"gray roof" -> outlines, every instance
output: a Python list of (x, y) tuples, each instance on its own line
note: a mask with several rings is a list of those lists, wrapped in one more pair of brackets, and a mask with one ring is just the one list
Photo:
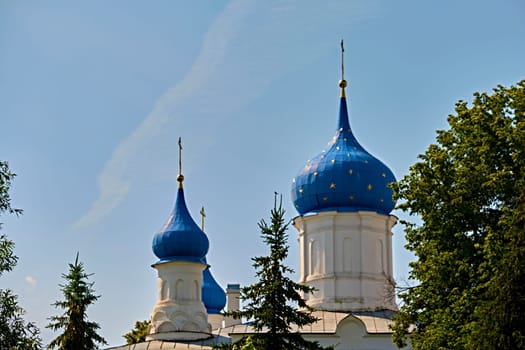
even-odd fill
[[(349, 317), (353, 317), (361, 321), (368, 334), (391, 334), (392, 332), (389, 327), (393, 322), (392, 318), (394, 311), (384, 310), (386, 311), (360, 312), (356, 312), (348, 313), (344, 312), (316, 311), (311, 314), (319, 319), (318, 321), (310, 325), (304, 327), (300, 329), (296, 326), (291, 327), (293, 332), (300, 331), (301, 333), (322, 334), (335, 334), (338, 326), (341, 321)], [(222, 335), (231, 334), (251, 334), (255, 332), (253, 328), (250, 324), (243, 324), (233, 326), (220, 330)]]
[[(391, 334), (392, 332), (389, 327), (393, 322), (392, 317), (395, 312), (387, 310), (385, 311), (361, 312), (354, 312), (350, 313), (342, 312), (318, 311), (313, 312), (312, 315), (318, 318), (318, 321), (310, 325), (300, 329), (301, 334), (335, 334), (338, 326), (343, 320), (350, 317), (358, 320), (362, 323), (368, 334)], [(186, 349), (212, 349), (212, 345), (220, 343), (230, 342), (230, 335), (242, 335), (255, 333), (251, 324), (241, 324), (215, 330), (213, 337), (205, 340), (188, 342), (151, 341), (135, 344), (109, 348), (106, 350), (154, 350), (175, 349), (179, 350)], [(293, 332), (300, 330), (296, 326), (291, 328)]]

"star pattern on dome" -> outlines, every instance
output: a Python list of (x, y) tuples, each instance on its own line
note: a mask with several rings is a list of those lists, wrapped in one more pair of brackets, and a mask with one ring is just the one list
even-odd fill
[(349, 125), (346, 101), (346, 97), (342, 96), (340, 100), (339, 123), (337, 130), (325, 149), (319, 154), (309, 160), (296, 177), (292, 185), (292, 197), (295, 206), (300, 214), (312, 213), (331, 210), (348, 211), (368, 210), (389, 215), (395, 204), (394, 200), (389, 200), (392, 196), (392, 189), (388, 188), (389, 183), (396, 181), (394, 175), (387, 166), (364, 149), (355, 137)]

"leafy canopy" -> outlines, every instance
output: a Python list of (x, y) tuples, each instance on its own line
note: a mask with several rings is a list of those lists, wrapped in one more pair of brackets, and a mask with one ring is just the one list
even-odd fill
[(288, 255), (287, 230), (289, 225), (284, 218), (285, 212), (282, 206), (282, 195), (278, 201), (276, 193), (274, 207), (271, 211), (270, 224), (263, 219), (259, 224), (262, 239), (269, 246), (269, 255), (252, 258), (258, 281), (254, 284), (241, 288), (241, 298), (246, 304), (243, 310), (230, 312), (226, 314), (238, 319), (243, 318), (249, 320), (255, 331), (253, 335), (243, 338), (237, 343), (224, 345), (222, 348), (243, 349), (323, 349), (317, 342), (311, 342), (303, 339), (300, 333), (292, 331), (292, 326), (304, 327), (318, 320), (311, 314), (313, 310), (307, 306), (300, 293), (313, 293), (313, 288), (296, 283), (287, 276), (294, 271), (283, 263)]
[[(0, 345), (1, 349), (13, 349), (26, 350), (41, 349), (41, 344), (40, 333), (35, 324), (24, 321), (23, 316), (25, 312), (18, 304), (17, 296), (9, 289), (0, 289)], [(18, 215), (22, 213), (21, 209), (12, 208), (9, 190), (13, 179), (16, 175), (9, 170), (8, 162), (0, 161), (0, 215), (6, 212)], [(5, 273), (13, 270), (18, 260), (17, 256), (14, 253), (14, 242), (9, 239), (6, 235), (2, 234), (0, 237), (0, 278)], [(0, 230), (2, 225), (0, 222)]]
[(146, 337), (148, 333), (150, 322), (149, 320), (146, 320), (142, 321), (136, 321), (133, 329), (129, 332), (123, 335), (123, 336), (126, 340), (127, 345), (128, 344), (134, 344), (146, 341)]
[(436, 144), (431, 144), (410, 171), (394, 188), (397, 199), (402, 201), (399, 208), (420, 218), (421, 224), (405, 222), (407, 246), (418, 258), (411, 265), (410, 278), (420, 283), (399, 294), (404, 304), (395, 318), (394, 340), (398, 346), (404, 344), (410, 326), (416, 326), (410, 338), (414, 349), (525, 349), (525, 333), (522, 320), (525, 313), (525, 194), (525, 80), (509, 88), (498, 86), (493, 94), (475, 93), (471, 107), (464, 101), (457, 102), (454, 114), (448, 117), (450, 129), (437, 131)]
[(53, 348), (57, 347), (60, 350), (89, 350), (97, 348), (96, 343), (107, 344), (104, 338), (97, 334), (97, 330), (101, 328), (97, 322), (88, 321), (87, 312), (88, 306), (94, 303), (100, 296), (94, 294), (93, 286), (94, 282), (88, 282), (88, 278), (92, 275), (85, 273), (83, 263), (78, 261), (78, 252), (74, 263), (69, 265), (69, 273), (61, 276), (68, 282), (60, 286), (64, 297), (64, 301), (56, 301), (53, 305), (57, 308), (65, 310), (63, 314), (58, 316), (53, 316), (49, 318), (50, 322), (46, 327), (54, 331), (63, 330), (63, 333), (58, 336), (49, 344), (49, 348)]

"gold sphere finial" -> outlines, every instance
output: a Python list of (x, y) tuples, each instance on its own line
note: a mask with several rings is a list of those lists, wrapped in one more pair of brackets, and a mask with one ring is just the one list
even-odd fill
[(339, 80), (338, 85), (341, 88), (346, 88), (347, 86), (348, 85), (346, 80), (342, 79), (343, 80)]

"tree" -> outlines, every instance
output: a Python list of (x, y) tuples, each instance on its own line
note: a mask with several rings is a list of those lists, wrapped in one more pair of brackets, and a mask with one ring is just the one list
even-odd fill
[[(41, 349), (41, 344), (40, 333), (35, 324), (24, 321), (23, 316), (25, 312), (18, 304), (17, 295), (13, 293), (10, 289), (0, 289), (0, 343), (2, 349), (17, 349), (26, 350)], [(0, 214), (7, 213), (18, 215), (22, 214), (22, 210), (14, 208), (11, 205), (9, 190), (11, 185), (12, 180), (16, 175), (9, 170), (8, 162), (0, 161)], [(0, 277), (6, 272), (11, 271), (16, 265), (18, 259), (14, 252), (14, 242), (9, 239), (6, 235), (0, 235)]]
[(408, 249), (415, 253), (417, 260), (410, 263), (410, 278), (419, 283), (399, 294), (403, 304), (395, 318), (394, 340), (398, 346), (404, 344), (410, 328), (415, 327), (410, 337), (414, 349), (525, 349), (525, 329), (522, 324), (525, 312), (525, 189), (525, 80), (509, 88), (498, 86), (492, 95), (476, 92), (471, 107), (464, 101), (457, 102), (454, 114), (448, 117), (450, 129), (437, 131), (436, 143), (431, 145), (399, 183), (393, 185), (396, 198), (402, 201), (398, 208), (421, 219), (421, 223), (404, 222)]
[(49, 317), (50, 322), (46, 327), (55, 331), (63, 329), (63, 333), (58, 336), (49, 344), (49, 348), (53, 348), (58, 347), (59, 350), (87, 350), (96, 349), (96, 343), (107, 344), (104, 338), (97, 334), (97, 330), (101, 328), (97, 322), (88, 321), (87, 314), (87, 310), (88, 306), (94, 303), (100, 296), (94, 294), (93, 286), (94, 282), (88, 282), (89, 277), (93, 274), (85, 274), (83, 263), (78, 261), (78, 252), (74, 263), (69, 265), (69, 273), (61, 276), (68, 282), (60, 286), (65, 300), (61, 301), (56, 301), (53, 305), (57, 308), (66, 310), (62, 315)]
[(134, 344), (142, 342), (144, 342), (148, 333), (150, 322), (149, 320), (145, 320), (143, 321), (136, 321), (135, 324), (134, 328), (130, 332), (123, 335), (123, 336), (126, 340), (127, 344)]
[(292, 332), (292, 325), (303, 327), (318, 320), (311, 314), (313, 310), (307, 306), (300, 293), (313, 293), (313, 288), (295, 283), (287, 276), (294, 271), (283, 264), (288, 255), (287, 232), (288, 226), (284, 218), (285, 212), (282, 206), (282, 196), (277, 206), (277, 193), (275, 197), (274, 207), (271, 211), (271, 223), (267, 224), (264, 218), (259, 224), (262, 239), (269, 247), (269, 255), (252, 258), (258, 280), (255, 284), (241, 288), (241, 300), (247, 303), (244, 310), (230, 312), (226, 314), (238, 319), (244, 318), (250, 320), (256, 333), (242, 339), (238, 343), (224, 345), (222, 348), (243, 349), (323, 349), (317, 342), (311, 342), (303, 339), (299, 332)]

